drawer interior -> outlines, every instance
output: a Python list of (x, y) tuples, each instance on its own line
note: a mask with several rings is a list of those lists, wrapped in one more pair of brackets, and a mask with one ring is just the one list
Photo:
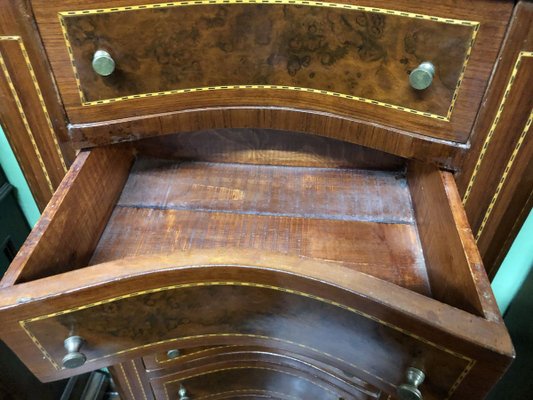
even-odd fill
[(37, 225), (1, 282), (4, 287), (106, 262), (134, 256), (171, 253), (192, 249), (250, 249), (284, 254), (334, 263), (371, 275), (417, 293), (481, 316), (485, 316), (485, 305), (472, 272), (472, 266), (482, 268), (480, 261), (468, 259), (467, 249), (475, 247), (451, 174), (440, 171), (435, 167), (418, 163), (379, 165), (379, 169), (318, 167), (314, 165), (269, 165), (258, 163), (219, 162), (201, 160), (162, 159), (127, 147), (108, 147), (81, 153)]
[(426, 269), (406, 177), (403, 171), (381, 171), (196, 162), (181, 162), (139, 157), (135, 161), (124, 188), (89, 263), (96, 264), (132, 256), (163, 253), (202, 248), (250, 248), (327, 261), (334, 261), (426, 295), (431, 295)]

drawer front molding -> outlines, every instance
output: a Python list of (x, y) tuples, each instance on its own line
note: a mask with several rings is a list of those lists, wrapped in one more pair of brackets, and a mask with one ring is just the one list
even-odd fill
[[(237, 90), (260, 89), (305, 92), (357, 101), (421, 116), (446, 122), (450, 121), (452, 113), (480, 24), (479, 22), (440, 17), (394, 10), (338, 3), (296, 0), (200, 0), (189, 1), (95, 9), (59, 12), (58, 15), (72, 66), (82, 106), (93, 106), (134, 99), (197, 92), (205, 92), (225, 90)], [(331, 90), (326, 87), (308, 87), (291, 85), (286, 82), (282, 84), (260, 84), (256, 82), (250, 82), (246, 84), (233, 84), (229, 81), (222, 84), (209, 85), (198, 87), (172, 88), (146, 93), (135, 93), (117, 97), (95, 98), (88, 99), (83, 89), (87, 89), (87, 85), (82, 84), (79, 69), (76, 63), (76, 54), (80, 54), (72, 43), (72, 39), (68, 32), (69, 28), (69, 18), (123, 12), (130, 12), (152, 10), (156, 9), (161, 10), (177, 7), (213, 6), (216, 5), (268, 5), (273, 6), (277, 5), (287, 7), (298, 6), (355, 11), (367, 13), (371, 16), (376, 14), (386, 16), (414, 19), (470, 28), (469, 37), (465, 39), (465, 50), (463, 60), (453, 92), (446, 110), (435, 112), (417, 108), (413, 105), (403, 105), (358, 95)], [(333, 73), (336, 77), (341, 72), (331, 70), (327, 62), (320, 73)], [(413, 99), (406, 101), (413, 104), (417, 103), (423, 105), (425, 101), (420, 102), (413, 94)], [(277, 32), (280, 36), (288, 33), (283, 31)], [(407, 74), (404, 82), (408, 81)], [(294, 74), (301, 69), (301, 65)], [(396, 90), (390, 87), (390, 91)]]
[[(355, 314), (393, 330), (414, 340), (410, 345), (418, 348), (417, 342), (431, 347), (441, 352), (439, 357), (446, 357), (451, 364), (454, 357), (456, 368), (462, 368), (449, 387), (446, 398), (450, 397), (477, 362), (473, 359), (436, 343), (431, 342), (402, 328), (343, 304), (310, 294), (290, 289), (269, 285), (245, 282), (224, 281), (226, 282), (208, 282), (181, 284), (136, 292), (97, 302), (21, 321), (18, 323), (57, 371), (61, 368), (56, 360), (60, 355), (53, 357), (46, 348), (50, 348), (53, 341), (58, 338), (53, 335), (47, 339), (43, 332), (57, 331), (61, 329), (57, 324), (64, 326), (76, 320), (76, 312), (87, 310), (100, 306), (114, 307), (115, 313), (121, 306), (113, 303), (133, 298), (142, 302), (148, 301), (162, 313), (167, 305), (163, 302), (158, 308), (154, 299), (140, 299), (143, 296), (179, 290), (197, 288), (210, 291), (218, 288), (249, 291), (246, 298), (253, 295), (253, 290), (280, 292), (300, 297), (303, 302), (309, 299)], [(88, 354), (88, 362), (100, 360), (104, 358), (115, 356), (139, 349), (182, 340), (214, 338), (247, 338), (274, 341), (295, 347), (339, 361), (390, 386), (396, 386), (390, 380), (374, 373), (359, 365), (354, 364), (335, 355), (316, 348), (308, 344), (298, 343), (289, 339), (251, 333), (236, 332), (232, 333), (217, 332), (213, 333), (191, 335), (159, 341), (153, 341), (149, 338), (141, 339), (151, 343), (120, 350), (107, 354), (92, 357)], [(395, 346), (405, 339), (390, 339), (394, 341)], [(91, 334), (99, 335), (107, 333), (94, 331)], [(43, 339), (51, 342), (45, 345), (41, 343)], [(98, 315), (102, 315), (102, 310), (97, 310)], [(89, 323), (94, 330), (94, 321)], [(59, 347), (55, 352), (62, 351)], [(133, 341), (135, 337), (127, 338)], [(86, 332), (80, 333), (86, 336)], [(423, 353), (427, 350), (419, 350)], [(165, 326), (164, 330), (169, 331)]]

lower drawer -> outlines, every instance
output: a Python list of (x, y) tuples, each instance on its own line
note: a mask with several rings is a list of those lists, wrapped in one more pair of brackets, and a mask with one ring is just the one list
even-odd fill
[[(420, 390), (426, 399), (481, 399), (503, 373), (513, 357), (513, 349), (495, 303), (451, 175), (432, 166), (412, 163), (405, 170), (384, 171), (207, 163), (150, 159), (125, 148), (101, 148), (81, 153), (0, 285), (0, 336), (41, 380), (54, 380), (163, 351), (211, 346), (259, 346), (275, 350), (277, 354), (294, 354), (298, 360), (308, 358), (357, 378), (390, 395), (408, 380), (405, 372), (412, 366), (426, 373)], [(237, 369), (227, 373), (238, 378)]]
[(248, 398), (252, 397), (282, 399), (314, 399), (335, 400), (342, 399), (365, 400), (385, 398), (378, 389), (362, 382), (350, 383), (338, 379), (330, 375), (324, 370), (288, 357), (256, 352), (241, 355), (240, 359), (224, 360), (201, 367), (173, 373), (150, 381), (156, 399), (184, 398), (187, 396), (191, 399), (224, 399), (244, 397)]

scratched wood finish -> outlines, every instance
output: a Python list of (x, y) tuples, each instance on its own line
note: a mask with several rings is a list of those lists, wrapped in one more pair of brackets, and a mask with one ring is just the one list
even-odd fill
[(96, 264), (135, 255), (162, 253), (194, 248), (251, 248), (297, 255), (317, 259), (335, 261), (427, 295), (431, 294), (412, 210), (409, 192), (405, 179), (398, 173), (312, 168), (254, 166), (231, 164), (201, 163), (180, 163), (141, 158), (136, 163), (90, 262)]
[(509, 30), (500, 55), (500, 60), (473, 131), (472, 147), (468, 152), (462, 151), (458, 155), (460, 170), (457, 176), (458, 186), (464, 201), (464, 205), (486, 267), (489, 277), (493, 278), (533, 205), (533, 147), (531, 127), (533, 104), (531, 89), (533, 85), (533, 4), (529, 2), (520, 2), (516, 7)]
[[(119, 120), (125, 123), (132, 117), (189, 110), (251, 106), (259, 113), (263, 108), (285, 107), (295, 110), (308, 110), (324, 122), (324, 111), (336, 118), (353, 118), (365, 125), (370, 122), (390, 132), (399, 129), (435, 138), (466, 142), (513, 6), (509, 1), (450, 1), (439, 2), (403, 0), (399, 1), (374, 0), (362, 6), (433, 16), (480, 22), (480, 26), (457, 97), (456, 106), (450, 122), (374, 104), (321, 94), (286, 90), (257, 89), (223, 90), (146, 97), (94, 106), (82, 106), (78, 89), (58, 16), (58, 12), (86, 10), (89, 4), (76, 0), (47, 1), (33, 0), (32, 4), (70, 120), (83, 130), (80, 124)], [(316, 19), (327, 22), (309, 33), (308, 25), (294, 24), (284, 30), (290, 34), (278, 37), (287, 48), (272, 58), (255, 56), (270, 46), (258, 44), (252, 53), (240, 60), (244, 63), (261, 64), (256, 78), (264, 82), (271, 65), (290, 81), (304, 82), (321, 78), (319, 73), (309, 77), (315, 65), (329, 73), (326, 85), (336, 85), (347, 81), (342, 77), (355, 74), (356, 87), (354, 93), (364, 85), (357, 75), (360, 63), (365, 65), (361, 76), (378, 84), (361, 92), (391, 101), (400, 105), (405, 101), (403, 93), (409, 93), (407, 72), (428, 58), (434, 57), (447, 68), (438, 69), (436, 87), (446, 95), (431, 96), (431, 89), (424, 94), (410, 94), (413, 104), (432, 107), (448, 98), (457, 76), (455, 66), (448, 70), (452, 59), (464, 58), (464, 46), (455, 32), (433, 42), (446, 27), (446, 23), (421, 18), (378, 13), (368, 10), (363, 13), (359, 23), (364, 24), (363, 18), (368, 21), (373, 33), (361, 28), (350, 17), (344, 22), (332, 21), (338, 31), (330, 41), (328, 14), (336, 15), (330, 7), (313, 7), (301, 23)], [(171, 64), (181, 40), (174, 40), (170, 46), (160, 45), (156, 53), (143, 53), (142, 37), (157, 36), (157, 31), (176, 32), (160, 23), (156, 30), (145, 16), (152, 11), (146, 10), (79, 16), (79, 29), (92, 39), (91, 46), (100, 45), (113, 52), (118, 52), (122, 62), (129, 66), (128, 59), (138, 59), (139, 72), (144, 69), (143, 60), (159, 65), (134, 82), (128, 81), (123, 87), (141, 86), (159, 74), (160, 65)], [(266, 12), (253, 15), (259, 22), (239, 25), (233, 30), (228, 29), (216, 37), (215, 43), (208, 46), (218, 56), (210, 60), (203, 75), (215, 81), (229, 69), (215, 67), (228, 58), (220, 47), (244, 52), (244, 43), (265, 42), (267, 29), (260, 23)], [(178, 77), (183, 80), (203, 81), (195, 77), (204, 71), (188, 67), (198, 57), (191, 50), (178, 57), (188, 60), (171, 69), (193, 71)], [(126, 23), (116, 27), (107, 23), (105, 33), (101, 34), (83, 21), (92, 21), (94, 17), (105, 19), (127, 18)], [(117, 41), (140, 44), (136, 50), (125, 53), (113, 47), (112, 32)], [(307, 57), (306, 48), (314, 49), (315, 41), (308, 45), (304, 38), (321, 34), (326, 41)], [(264, 5), (268, 9), (284, 8), (288, 14), (303, 12), (293, 6)], [(117, 0), (112, 5), (116, 7), (155, 3)], [(204, 7), (216, 9), (217, 6), (200, 5), (192, 8), (193, 22)], [(107, 142), (115, 141), (122, 130), (117, 126), (112, 133), (108, 131)], [(339, 56), (335, 49), (348, 54), (334, 65), (321, 67)], [(91, 2), (89, 9), (109, 8), (109, 2)], [(229, 16), (233, 7), (255, 9), (258, 5), (225, 5)], [(290, 50), (291, 36), (301, 34), (302, 40), (291, 41), (300, 50)], [(237, 77), (241, 78), (259, 69), (250, 67)], [(409, 28), (395, 31), (396, 19)], [(206, 37), (208, 29), (200, 30), (199, 43)], [(133, 41), (127, 39), (141, 30), (144, 34)], [(207, 16), (217, 23), (221, 19), (214, 12)], [(272, 29), (276, 29), (283, 19), (272, 22)], [(174, 12), (160, 11), (161, 19)], [(177, 35), (190, 36), (190, 31), (182, 30)], [(73, 32), (74, 42), (84, 37)], [(249, 34), (238, 31), (247, 27), (251, 30)], [(180, 19), (180, 25), (190, 23), (188, 19)], [(399, 36), (406, 37), (406, 42), (397, 41)], [(270, 40), (273, 44), (277, 37), (272, 33)], [(83, 54), (84, 64), (91, 61)], [(171, 39), (171, 35), (163, 39), (162, 44)], [(352, 29), (354, 34), (342, 39)], [(384, 16), (385, 25), (378, 21)], [(164, 77), (173, 79), (171, 72)], [(224, 30), (215, 26), (212, 31)]]
[(130, 144), (141, 154), (157, 158), (178, 159), (182, 160), (271, 165), (337, 168), (352, 168), (382, 170), (399, 170), (404, 168), (405, 160), (392, 154), (387, 153), (325, 137), (296, 132), (270, 130), (272, 129), (218, 129), (160, 136), (135, 141)]
[(97, 243), (99, 237), (106, 224), (115, 202), (127, 178), (132, 159), (131, 153), (112, 149), (97, 149), (93, 151), (80, 154), (50, 201), (42, 216), (30, 234), (0, 282), (0, 287), (10, 286), (16, 282), (23, 282), (87, 265)]

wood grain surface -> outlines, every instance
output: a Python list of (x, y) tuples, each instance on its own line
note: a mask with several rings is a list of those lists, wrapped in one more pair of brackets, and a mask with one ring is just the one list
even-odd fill
[[(70, 120), (81, 129), (82, 124), (128, 119), (137, 116), (207, 108), (256, 107), (285, 107), (370, 122), (391, 132), (398, 129), (433, 138), (466, 142), (511, 12), (512, 2), (483, 0), (454, 2), (450, 0), (441, 2), (403, 0), (399, 2), (376, 0), (355, 4), (342, 0), (337, 8), (323, 2), (305, 12), (309, 5), (241, 4), (181, 6), (172, 2), (152, 10), (155, 1), (144, 1), (144, 9), (135, 9), (141, 2), (121, 0), (112, 3), (119, 11), (110, 12), (108, 2), (92, 2), (90, 6), (78, 0), (47, 1), (33, 0), (32, 4)], [(65, 13), (65, 28), (72, 38), (73, 55), (79, 45), (82, 52), (75, 55), (76, 63), (83, 63), (77, 80), (88, 80), (83, 90), (101, 92), (104, 97), (155, 89), (154, 95), (83, 107), (58, 13)], [(194, 88), (192, 83), (232, 85), (228, 79), (243, 81), (256, 80), (255, 85), (275, 85), (278, 79), (283, 85), (314, 85), (319, 92), (261, 87), (197, 91), (159, 95), (171, 87)], [(437, 68), (436, 86), (424, 93), (413, 93), (408, 86), (408, 72), (420, 63), (433, 57)], [(97, 45), (117, 55), (117, 83), (112, 78), (101, 81), (86, 69)], [(467, 57), (469, 26), (460, 22), (456, 25), (451, 20), (479, 22), (479, 29), (471, 52)], [(439, 113), (448, 112), (458, 81), (461, 81), (450, 120), (424, 115), (426, 111)], [(325, 94), (320, 90), (347, 91), (349, 96), (370, 96), (366, 101)], [(174, 25), (176, 9), (193, 14)], [(134, 50), (123, 51), (117, 43), (137, 44)], [(107, 133), (107, 144), (122, 130), (117, 127), (113, 134)], [(100, 10), (76, 17), (76, 11)], [(206, 50), (198, 54), (191, 49), (200, 45)], [(457, 67), (469, 58), (461, 80), (462, 67)], [(153, 14), (161, 21), (154, 30)], [(217, 68), (222, 62), (229, 62), (230, 68)], [(143, 33), (137, 40), (130, 40), (138, 31)], [(105, 31), (100, 35), (99, 30), (105, 20)], [(388, 101), (400, 107), (383, 106)], [(134, 76), (143, 76), (138, 79), (127, 79)], [(247, 51), (253, 43), (253, 52)]]
[(413, 215), (409, 191), (404, 177), (399, 173), (330, 169), (206, 163), (180, 163), (148, 159), (138, 159), (133, 169), (90, 262), (95, 264), (131, 256), (162, 253), (195, 248), (251, 248), (297, 255), (310, 258), (334, 261), (428, 295), (430, 294), (424, 262)]
[(472, 147), (468, 152), (464, 151), (459, 152), (456, 158), (460, 166), (457, 181), (463, 199), (464, 205), (486, 267), (490, 277), (494, 277), (523, 222), (527, 217), (533, 205), (533, 146), (531, 130), (533, 119), (533, 97), (530, 92), (533, 85), (533, 4), (529, 2), (519, 2), (515, 9), (511, 24), (500, 55), (500, 60), (473, 131)]
[(0, 125), (17, 160), (39, 209), (43, 210), (61, 181), (74, 157), (73, 150), (68, 142), (66, 122), (63, 108), (57, 93), (40, 37), (31, 16), (31, 10), (26, 2), (3, 0), (0, 3), (0, 85), (1, 106), (0, 111)]
[(305, 167), (350, 168), (398, 171), (405, 167), (405, 160), (392, 154), (381, 152), (365, 147), (322, 136), (310, 135), (304, 133), (266, 129), (220, 129), (167, 135), (138, 140), (131, 143), (138, 153), (157, 158), (178, 159), (182, 160), (270, 165), (300, 166)]
[[(148, 8), (118, 12), (70, 15), (67, 11), (61, 15), (79, 79), (82, 102), (89, 103), (138, 95), (210, 87), (264, 85), (310, 89), (372, 100), (446, 118), (453, 107), (452, 100), (478, 26), (476, 22), (455, 23), (361, 10), (323, 6), (279, 4), (206, 4), (185, 6)], [(429, 91), (413, 91), (408, 82), (408, 73), (419, 65), (421, 56), (439, 66), (435, 79)], [(90, 62), (95, 50), (108, 49), (117, 63), (117, 71), (105, 79), (94, 73)], [(130, 40), (133, 31), (143, 31), (138, 40)]]
[(100, 235), (105, 226), (119, 194), (128, 175), (132, 160), (131, 153), (112, 149), (97, 149), (90, 152), (84, 152), (80, 154), (55, 193), (40, 219), (26, 240), (0, 282), (0, 287), (10, 286), (17, 282), (22, 282), (85, 266), (91, 257)]

